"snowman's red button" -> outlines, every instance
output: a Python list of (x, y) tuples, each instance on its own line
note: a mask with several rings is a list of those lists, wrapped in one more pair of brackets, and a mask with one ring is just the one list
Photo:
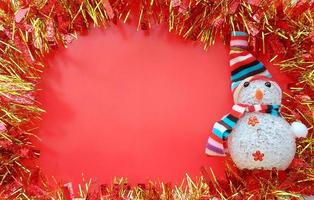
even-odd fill
[(258, 124), (259, 122), (256, 116), (253, 116), (249, 118), (247, 124), (251, 126), (254, 126)]
[(254, 153), (252, 155), (255, 161), (262, 161), (264, 156), (263, 152), (262, 154), (259, 150)]

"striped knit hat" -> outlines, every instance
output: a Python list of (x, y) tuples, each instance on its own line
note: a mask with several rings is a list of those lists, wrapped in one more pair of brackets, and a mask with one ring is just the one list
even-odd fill
[(273, 77), (271, 75), (262, 63), (255, 58), (251, 53), (247, 51), (248, 47), (248, 35), (244, 32), (235, 31), (231, 33), (230, 48), (230, 58), (231, 82), (232, 80), (231, 88), (234, 94), (234, 100), (236, 104), (239, 91), (243, 86), (244, 82), (249, 81), (255, 77), (264, 77), (265, 79)]

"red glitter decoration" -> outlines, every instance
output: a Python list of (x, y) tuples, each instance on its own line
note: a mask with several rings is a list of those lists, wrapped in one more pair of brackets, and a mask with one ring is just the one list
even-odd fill
[[(242, 199), (291, 199), (308, 195), (314, 195), (314, 161), (313, 157), (314, 147), (314, 83), (313, 79), (314, 69), (314, 4), (312, 0), (301, 0), (296, 2), (277, 0), (220, 0), (216, 1), (202, 0), (143, 0), (137, 1), (123, 0), (7, 0), (0, 2), (0, 72), (0, 121), (1, 125), (0, 144), (0, 199), (37, 199), (41, 200), (56, 199), (87, 199), (91, 200), (106, 199)], [(208, 166), (202, 167), (202, 177), (198, 179), (187, 176), (184, 180), (184, 184), (176, 185), (154, 181), (130, 185), (125, 178), (115, 179), (111, 183), (101, 184), (93, 180), (85, 181), (78, 194), (73, 194), (71, 184), (64, 185), (64, 182), (45, 177), (38, 168), (39, 151), (33, 143), (36, 127), (35, 122), (41, 119), (42, 106), (36, 99), (37, 84), (45, 67), (43, 59), (49, 52), (68, 45), (80, 34), (84, 33), (94, 26), (105, 28), (117, 24), (126, 23), (136, 21), (138, 30), (149, 31), (156, 23), (163, 27), (167, 27), (170, 32), (184, 39), (201, 42), (206, 49), (215, 43), (217, 37), (227, 44), (230, 39), (230, 32), (234, 30), (243, 30), (249, 33), (250, 49), (254, 55), (264, 61), (273, 63), (290, 81), (283, 95), (282, 115), (290, 122), (298, 120), (310, 127), (308, 137), (304, 139), (297, 139), (297, 151), (295, 159), (286, 171), (266, 170), (239, 170), (228, 156), (225, 161), (225, 170), (226, 180), (219, 180)], [(262, 161), (264, 155), (259, 150), (252, 155), (256, 161)], [(252, 118), (250, 125), (255, 126), (258, 122)]]
[(263, 152), (262, 154), (259, 150), (252, 154), (252, 156), (253, 156), (255, 161), (262, 161), (264, 156)]
[(249, 124), (247, 125), (253, 126), (257, 125), (259, 122), (256, 116), (253, 116), (249, 118), (247, 123)]

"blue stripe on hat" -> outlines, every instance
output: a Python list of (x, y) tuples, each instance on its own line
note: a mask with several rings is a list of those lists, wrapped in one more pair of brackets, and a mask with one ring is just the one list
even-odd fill
[(236, 87), (238, 87), (241, 82), (242, 81), (238, 81), (236, 82), (232, 82), (231, 87), (232, 92)]
[(237, 73), (232, 76), (231, 75), (231, 79), (232, 81), (238, 79), (247, 74), (254, 71), (264, 68), (264, 66), (260, 61), (259, 63), (255, 65), (245, 69)]
[(231, 36), (247, 36), (249, 35), (245, 32), (237, 31), (233, 31), (231, 34)]

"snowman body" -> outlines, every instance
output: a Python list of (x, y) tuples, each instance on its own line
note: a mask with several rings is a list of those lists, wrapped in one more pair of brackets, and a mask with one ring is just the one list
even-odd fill
[[(290, 125), (284, 118), (280, 116), (280, 112), (282, 97), (282, 91), (280, 87), (271, 77), (271, 75), (262, 62), (258, 61), (248, 50), (248, 34), (240, 31), (235, 31), (231, 33), (230, 44), (230, 55), (231, 87), (233, 94), (234, 105), (229, 113), (224, 116), (221, 120), (216, 122), (213, 127), (212, 134), (208, 139), (205, 154), (213, 156), (224, 156), (229, 152), (231, 158), (239, 169), (261, 169), (270, 170), (274, 169), (283, 170), (287, 169), (295, 155), (296, 149), (295, 138), (300, 137), (306, 137), (308, 128), (300, 122), (294, 122)], [(226, 151), (224, 144), (225, 139), (228, 141), (228, 150)]]
[[(245, 112), (243, 116), (239, 118), (235, 126), (228, 137), (228, 145), (230, 156), (239, 169), (261, 169), (270, 170), (275, 168), (279, 170), (286, 170), (293, 159), (296, 151), (296, 147), (295, 140), (296, 136), (290, 124), (282, 117), (278, 114), (270, 114), (274, 111), (269, 112)], [(259, 79), (249, 78), (244, 80), (243, 80), (237, 92), (234, 93), (234, 101), (238, 104), (243, 104), (248, 106), (257, 105), (281, 105), (282, 93), (280, 86), (276, 82), (265, 79)]]
[[(295, 155), (296, 149), (295, 138), (300, 137), (306, 137), (307, 129), (305, 125), (299, 122), (294, 122), (290, 125), (284, 118), (280, 116), (280, 108), (282, 97), (282, 91), (279, 85), (275, 82), (263, 76), (255, 75), (257, 76), (249, 76), (240, 82), (233, 92), (233, 96), (235, 104), (232, 108), (232, 111), (223, 117), (220, 121), (215, 123), (213, 129), (214, 136), (209, 138), (205, 152), (209, 155), (220, 156), (224, 156), (227, 151), (238, 168), (243, 169), (256, 169), (273, 170), (271, 169), (283, 170), (287, 169)], [(226, 139), (228, 140), (228, 151), (224, 150), (223, 142), (219, 142)]]
[(247, 112), (239, 120), (228, 138), (228, 147), (231, 157), (239, 169), (270, 169), (276, 168), (282, 170), (286, 169), (289, 165), (294, 157), (296, 149), (295, 141), (295, 137), (291, 130), (290, 125), (284, 118), (266, 113), (256, 112)]

